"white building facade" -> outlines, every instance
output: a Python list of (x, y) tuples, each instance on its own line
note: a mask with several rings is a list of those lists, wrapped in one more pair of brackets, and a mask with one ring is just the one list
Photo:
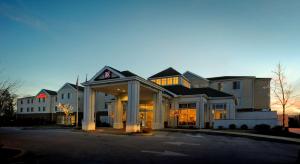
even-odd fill
[[(108, 66), (104, 66), (93, 78), (81, 84), (84, 86), (84, 114), (82, 124), (82, 130), (95, 130), (97, 120), (104, 121), (117, 129), (124, 129), (128, 132), (136, 132), (144, 128), (161, 129), (167, 127), (198, 128), (218, 128), (222, 127), (227, 128), (233, 123), (237, 128), (244, 126), (251, 128), (258, 124), (267, 124), (273, 127), (278, 125), (277, 116), (276, 112), (270, 112), (269, 89), (269, 79), (263, 77), (262, 84), (251, 83), (253, 92), (251, 93), (252, 99), (246, 100), (250, 97), (243, 97), (245, 91), (231, 92), (215, 88), (215, 85), (220, 86), (220, 82), (215, 79), (206, 79), (190, 72), (182, 74), (172, 68), (169, 68), (150, 77), (147, 80), (129, 71), (120, 71)], [(226, 79), (234, 89), (243, 87), (248, 92), (247, 87), (251, 87), (248, 83), (240, 82), (236, 84), (237, 78), (230, 77), (235, 80), (230, 82), (230, 79)], [(238, 111), (244, 104), (248, 105), (251, 110), (243, 111)], [(268, 95), (261, 101), (252, 101), (261, 95)], [(248, 103), (242, 102), (240, 105), (238, 100), (243, 100)], [(243, 77), (241, 81), (247, 77)], [(251, 102), (249, 106), (248, 102)]]
[(238, 128), (244, 126), (251, 128), (259, 124), (267, 124), (272, 127), (278, 125), (277, 113), (270, 111), (270, 78), (258, 78), (251, 76), (226, 76), (210, 78), (204, 78), (196, 74), (189, 71), (182, 74), (172, 68), (164, 70), (146, 79), (143, 78), (129, 71), (120, 71), (109, 66), (105, 66), (89, 80), (83, 83), (83, 87), (68, 83), (64, 84), (57, 92), (44, 89), (39, 92), (36, 96), (22, 98), (17, 100), (17, 115), (18, 119), (29, 118), (34, 119), (38, 118), (61, 124), (65, 123), (63, 113), (57, 107), (58, 104), (67, 104), (71, 106), (73, 110), (72, 122), (74, 123), (77, 115), (76, 113), (78, 108), (78, 120), (82, 125), (82, 130), (94, 130), (98, 126), (110, 126), (117, 129), (123, 129), (127, 132), (137, 132), (145, 128), (157, 129), (168, 128), (229, 128), (230, 125), (234, 125)]
[[(77, 91), (77, 86), (73, 84), (69, 83), (65, 83), (58, 91), (53, 91), (45, 89), (42, 89), (39, 93), (34, 96), (27, 97), (18, 99), (17, 102), (17, 119), (22, 120), (20, 119), (29, 120), (42, 120), (47, 122), (51, 122), (59, 124), (65, 124), (65, 118), (63, 112), (57, 107), (59, 103), (62, 104), (67, 105), (67, 104), (71, 106), (73, 110), (73, 114), (71, 118), (74, 124), (76, 119), (77, 105), (78, 107), (78, 118), (80, 123), (83, 116), (83, 87), (78, 86), (78, 92)], [(77, 99), (77, 92), (79, 97)]]

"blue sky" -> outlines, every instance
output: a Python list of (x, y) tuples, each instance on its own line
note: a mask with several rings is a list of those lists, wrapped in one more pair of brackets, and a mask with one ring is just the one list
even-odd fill
[(20, 95), (34, 95), (42, 88), (56, 90), (67, 81), (75, 83), (78, 74), (82, 82), (85, 78), (85, 74), (91, 77), (104, 66), (108, 65), (120, 70), (127, 69), (145, 78), (170, 66), (181, 72), (188, 70), (205, 77), (228, 75), (252, 75), (262, 77), (272, 77), (271, 72), (277, 63), (281, 62), (286, 68), (289, 80), (295, 84), (300, 84), (300, 45), (300, 1), (264, 0), (235, 1), (229, 0), (178, 0), (147, 1), (141, 0), (99, 1), (58, 0), (44, 1), (0, 0), (0, 67), (5, 70), (2, 76), (22, 81), (22, 86), (19, 91)]

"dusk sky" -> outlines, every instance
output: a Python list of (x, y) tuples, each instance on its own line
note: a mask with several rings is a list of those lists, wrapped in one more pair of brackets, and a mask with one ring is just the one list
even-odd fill
[(182, 73), (188, 70), (204, 77), (231, 75), (251, 75), (261, 77), (272, 77), (272, 71), (279, 61), (284, 65), (289, 79), (293, 84), (300, 84), (300, 1), (266, 0), (250, 1), (214, 0), (207, 1), (201, 0), (165, 0), (157, 1), (129, 0), (85, 1), (69, 0), (33, 1), (29, 0), (7, 1), (0, 0), (0, 68), (5, 70), (1, 76), (22, 81), (22, 86), (19, 90), (19, 95), (34, 95), (42, 88), (57, 90), (66, 82), (76, 83), (77, 74), (83, 82), (87, 73), (89, 78), (106, 65), (108, 65), (120, 70), (129, 70), (145, 78), (171, 66)]

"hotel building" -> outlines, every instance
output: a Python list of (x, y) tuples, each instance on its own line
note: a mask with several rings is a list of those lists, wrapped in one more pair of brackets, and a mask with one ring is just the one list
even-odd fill
[[(277, 113), (270, 111), (270, 78), (258, 78), (251, 76), (225, 76), (221, 77), (205, 78), (188, 71), (182, 74), (174, 69), (169, 68), (145, 79), (129, 71), (120, 71), (109, 66), (105, 66), (89, 80), (83, 83), (84, 88), (80, 97), (82, 105), (80, 112), (83, 108), (82, 130), (94, 130), (96, 127), (96, 122), (105, 123), (117, 129), (125, 129), (126, 132), (136, 132), (144, 128), (160, 129), (169, 127), (174, 128), (178, 127), (183, 128), (228, 128), (232, 123), (239, 129), (243, 124), (252, 129), (256, 124), (267, 124), (271, 126), (278, 126)], [(61, 98), (61, 88), (56, 95)], [(19, 109), (24, 107), (18, 105), (18, 114), (20, 114)], [(70, 103), (69, 101), (63, 103)], [(63, 102), (63, 100), (58, 101)]]

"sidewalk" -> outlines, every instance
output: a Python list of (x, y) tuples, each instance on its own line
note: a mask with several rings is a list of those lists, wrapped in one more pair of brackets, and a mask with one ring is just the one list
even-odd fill
[(203, 129), (164, 129), (160, 131), (164, 131), (171, 132), (192, 133), (201, 133), (219, 135), (226, 135), (230, 136), (243, 137), (252, 138), (260, 140), (273, 141), (287, 143), (299, 144), (300, 146), (300, 138), (294, 138), (278, 136), (265, 135), (261, 134), (257, 134), (240, 132), (225, 131), (221, 130)]

